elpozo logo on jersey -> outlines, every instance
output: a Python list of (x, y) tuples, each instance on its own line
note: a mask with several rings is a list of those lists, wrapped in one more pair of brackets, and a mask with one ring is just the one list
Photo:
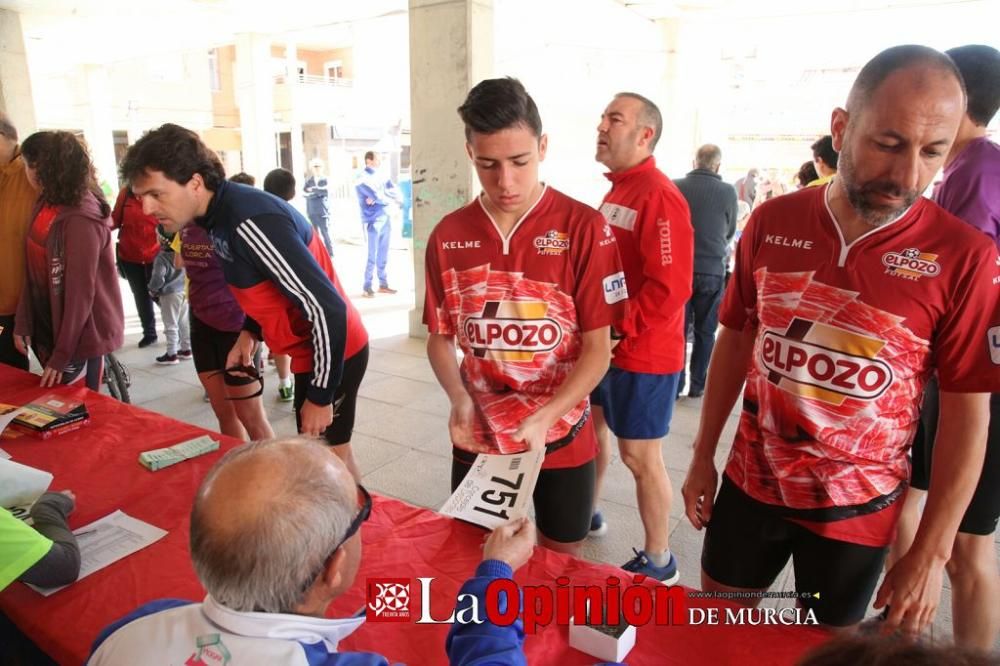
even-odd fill
[(936, 261), (938, 254), (924, 253), (915, 248), (909, 248), (900, 252), (889, 252), (882, 256), (882, 262), (887, 268), (886, 273), (892, 275), (906, 279), (917, 281), (922, 277), (936, 277), (941, 271), (941, 265)]
[(885, 345), (886, 341), (829, 325), (795, 317), (784, 333), (768, 329), (763, 335), (760, 347), (760, 361), (766, 369), (768, 381), (791, 393), (840, 406), (847, 397), (863, 400), (874, 400), (883, 394), (892, 383), (894, 376), (891, 367), (877, 356)]
[(544, 234), (534, 239), (534, 246), (537, 248), (540, 255), (561, 255), (570, 247), (569, 233), (560, 232), (555, 230), (551, 230)]
[(563, 338), (563, 329), (556, 320), (547, 316), (549, 304), (543, 301), (487, 301), (480, 316), (467, 318), (462, 327), (475, 356), (479, 358), (489, 357), (497, 360), (516, 361), (532, 361), (536, 354), (550, 351), (559, 346)]

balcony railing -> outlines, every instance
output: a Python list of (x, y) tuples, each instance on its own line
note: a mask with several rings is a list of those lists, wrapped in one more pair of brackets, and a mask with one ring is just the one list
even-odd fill
[(285, 74), (279, 74), (274, 76), (274, 82), (277, 84), (285, 84), (290, 82), (289, 79), (297, 80), (300, 84), (348, 88), (353, 87), (353, 80), (345, 78), (329, 78), (319, 75), (297, 75), (297, 77), (290, 77)]

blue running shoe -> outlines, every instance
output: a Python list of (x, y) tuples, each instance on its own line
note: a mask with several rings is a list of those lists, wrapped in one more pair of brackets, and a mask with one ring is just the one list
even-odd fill
[(669, 562), (663, 567), (657, 567), (653, 565), (644, 551), (638, 551), (632, 548), (636, 556), (621, 567), (625, 571), (642, 574), (655, 579), (666, 585), (674, 585), (679, 580), (680, 576), (677, 566), (676, 557), (671, 553)]
[(589, 535), (593, 537), (600, 537), (605, 535), (608, 530), (608, 525), (600, 511), (595, 511), (593, 512), (589, 530)]

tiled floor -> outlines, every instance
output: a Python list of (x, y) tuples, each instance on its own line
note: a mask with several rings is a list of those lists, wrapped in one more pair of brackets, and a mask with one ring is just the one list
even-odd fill
[[(360, 274), (363, 248), (343, 244), (336, 246), (335, 264), (345, 285), (354, 284), (353, 300), (362, 312), (372, 338), (370, 362), (360, 393), (353, 446), (367, 488), (428, 508), (439, 508), (449, 494), (450, 472), (450, 447), (447, 431), (448, 401), (435, 379), (426, 358), (423, 341), (406, 337), (408, 315), (413, 303), (412, 277), (409, 273), (409, 252), (394, 251), (389, 269), (400, 276), (393, 281), (401, 293), (369, 300), (360, 298), (360, 280), (350, 278)], [(216, 429), (216, 421), (203, 395), (191, 363), (185, 362), (175, 366), (156, 366), (152, 359), (163, 351), (163, 334), (158, 345), (145, 350), (137, 350), (138, 325), (124, 282), (129, 337), (120, 357), (131, 369), (133, 404), (211, 429)], [(700, 415), (697, 402), (681, 401), (675, 409), (671, 430), (661, 447), (676, 497), (670, 512), (670, 545), (679, 562), (684, 585), (699, 586), (701, 536), (684, 517), (680, 489), (691, 455), (691, 446)], [(586, 541), (583, 557), (618, 565), (630, 558), (632, 547), (641, 547), (643, 538), (631, 475), (617, 456), (613, 457), (599, 502), (611, 529), (606, 537)], [(290, 403), (279, 403), (276, 394), (276, 376), (272, 366), (266, 374), (265, 402), (274, 430), (280, 435), (295, 434), (295, 423)], [(936, 636), (950, 635), (950, 590), (947, 581), (934, 629)], [(728, 422), (716, 461), (721, 469), (737, 423), (734, 416)], [(789, 565), (779, 577), (772, 589), (789, 590), (795, 586)], [(768, 605), (782, 605), (789, 601), (770, 601)]]

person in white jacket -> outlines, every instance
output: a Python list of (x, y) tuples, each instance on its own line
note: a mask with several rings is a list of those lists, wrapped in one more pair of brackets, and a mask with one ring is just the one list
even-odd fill
[[(231, 664), (387, 665), (381, 654), (338, 651), (338, 642), (362, 626), (366, 617), (327, 618), (329, 604), (353, 586), (362, 557), (361, 527), (372, 511), (372, 499), (339, 458), (316, 440), (292, 438), (251, 442), (229, 451), (207, 474), (197, 494), (191, 516), (190, 547), (195, 571), (209, 594), (201, 604), (175, 599), (150, 602), (105, 629), (94, 643), (90, 666), (147, 663), (153, 654), (157, 663), (215, 663), (212, 656), (225, 655)], [(521, 619), (510, 625), (454, 624), (446, 647), (452, 664), (525, 664)], [(484, 544), (484, 560), (460, 592), (477, 596), (482, 609), (487, 585), (496, 578), (508, 578), (530, 558), (535, 542), (534, 527), (526, 520), (498, 528)]]

